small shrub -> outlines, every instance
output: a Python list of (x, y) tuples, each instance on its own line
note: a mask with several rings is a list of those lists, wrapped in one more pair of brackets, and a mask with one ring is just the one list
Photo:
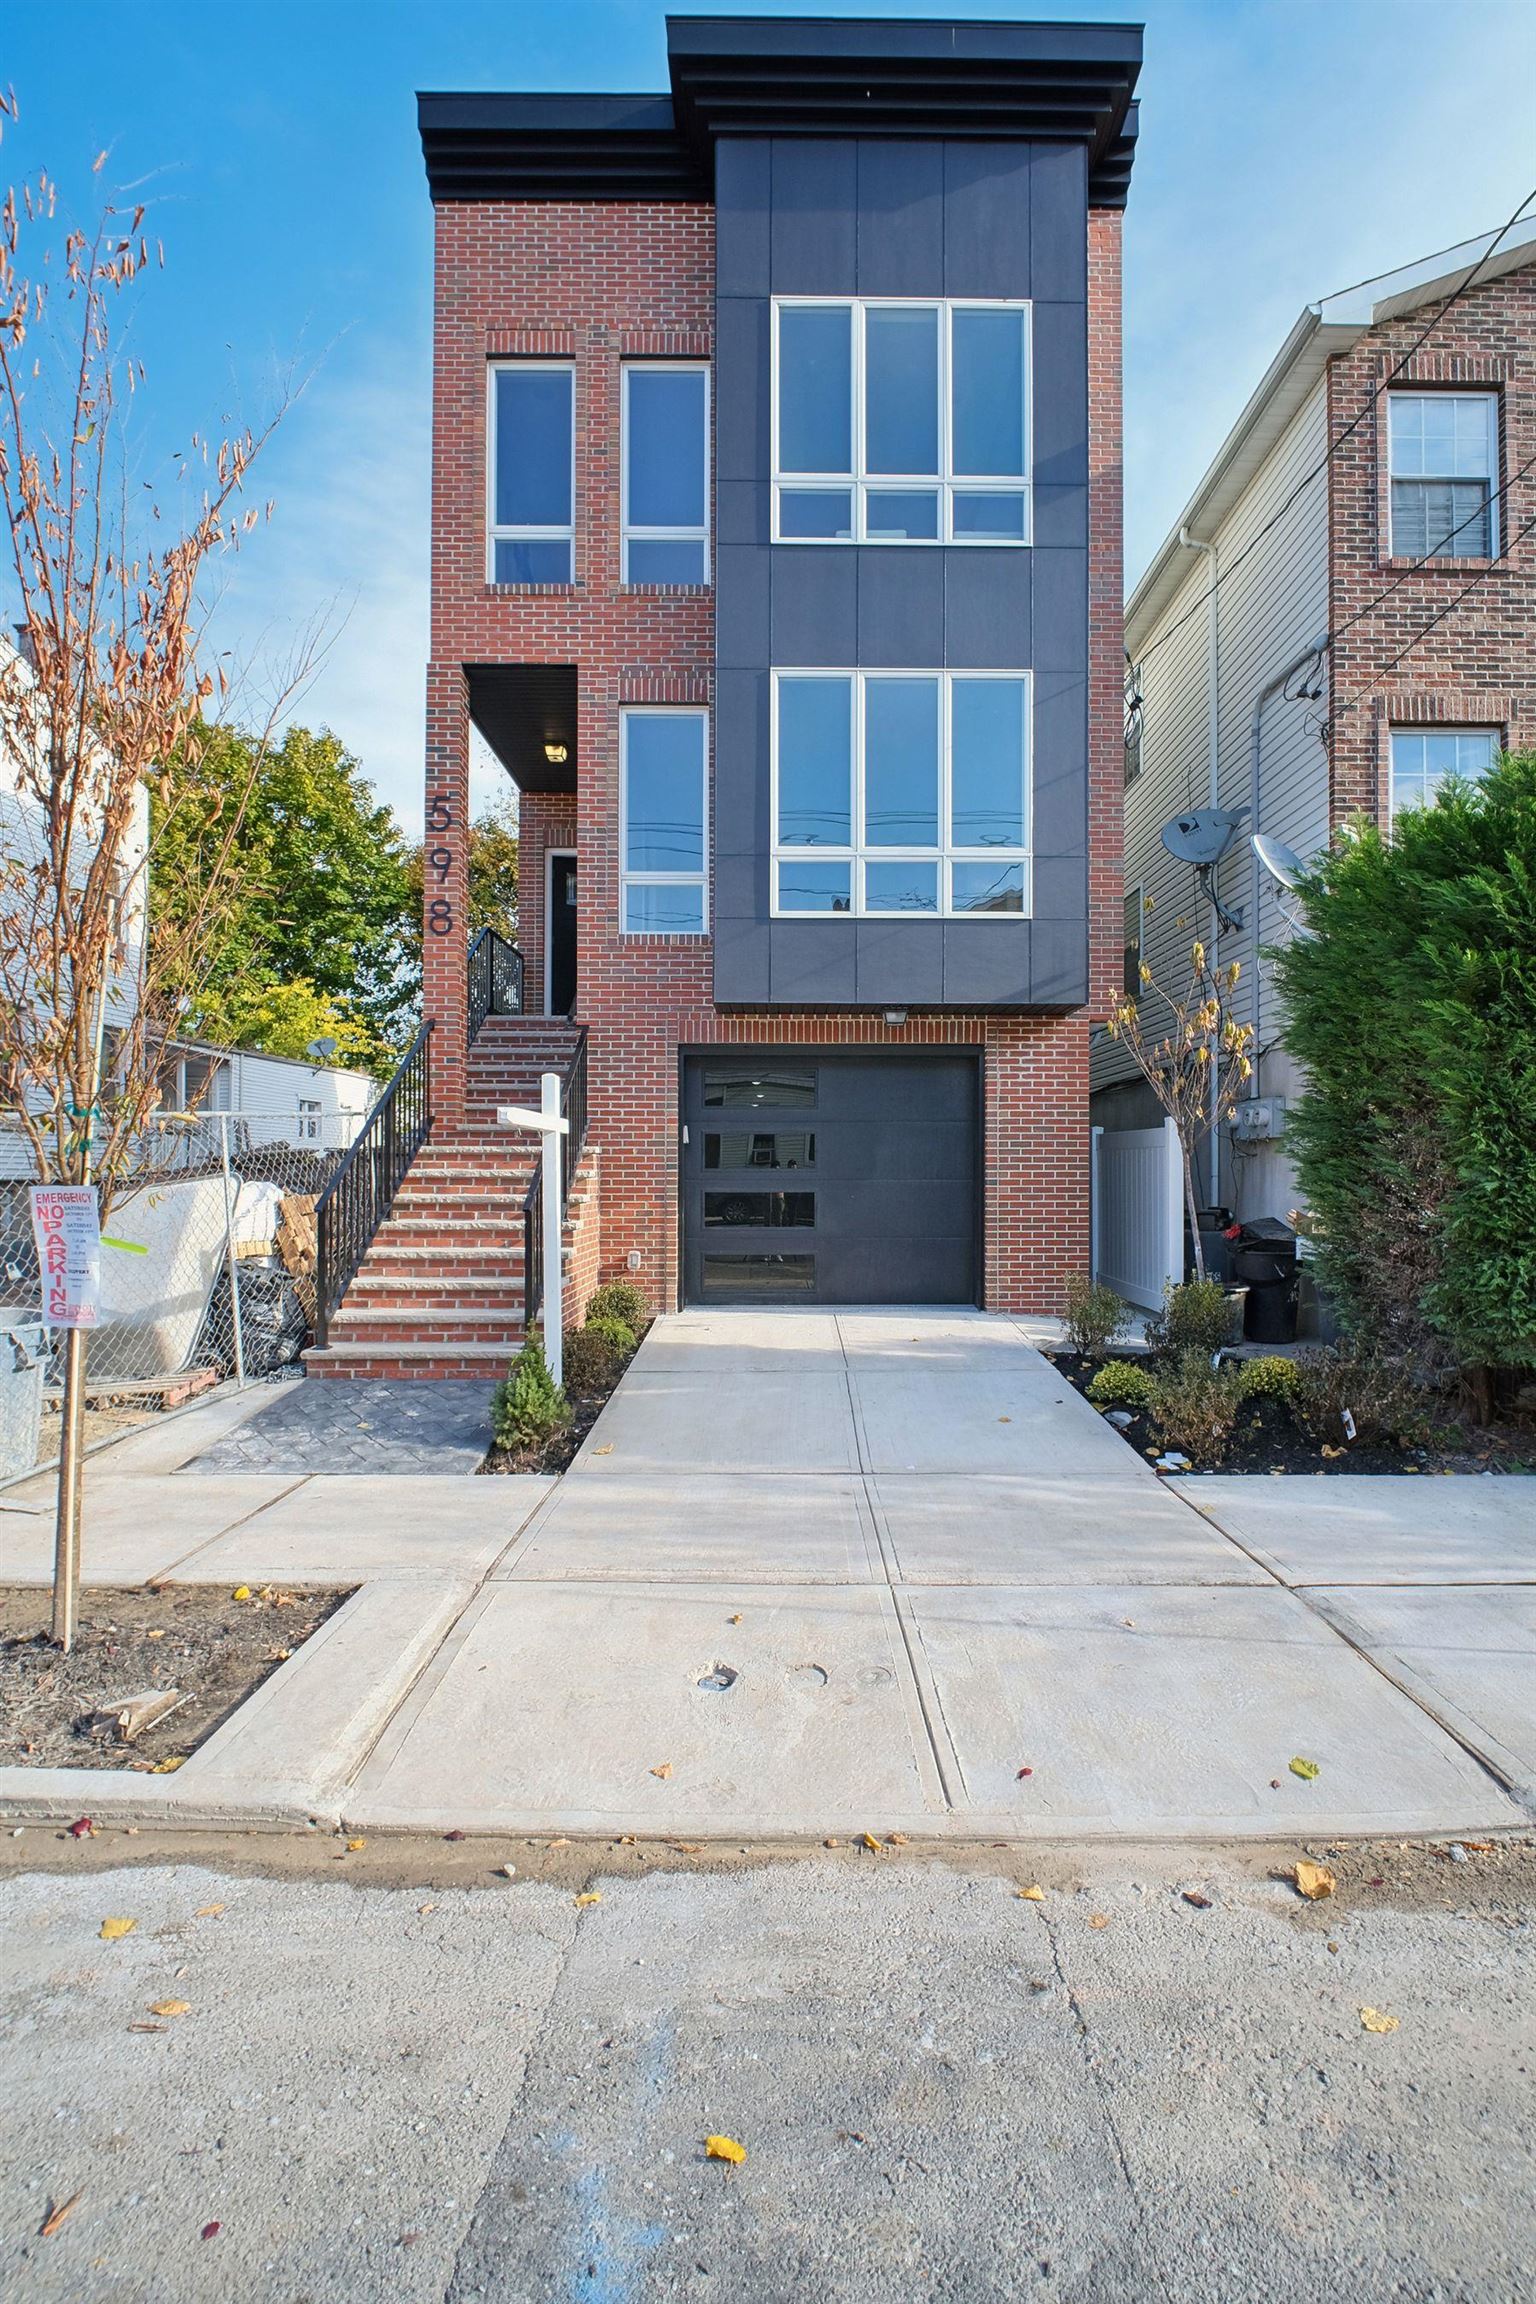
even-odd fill
[(589, 1394), (603, 1391), (613, 1383), (622, 1366), (622, 1356), (608, 1337), (589, 1324), (565, 1339), (563, 1350), (563, 1374), (568, 1391), (580, 1394)]
[(492, 1408), (493, 1433), (500, 1447), (512, 1450), (537, 1446), (571, 1422), (571, 1410), (563, 1388), (555, 1384), (548, 1366), (541, 1335), (531, 1330), (508, 1375), (494, 1393)]
[(1147, 1341), (1154, 1354), (1176, 1357), (1188, 1352), (1216, 1353), (1229, 1343), (1233, 1316), (1231, 1302), (1219, 1281), (1207, 1279), (1166, 1287), (1162, 1310), (1147, 1322)]
[(1066, 1280), (1063, 1320), (1072, 1348), (1084, 1358), (1100, 1358), (1129, 1326), (1129, 1309), (1112, 1288), (1093, 1282), (1084, 1274), (1072, 1274)]
[(609, 1281), (595, 1291), (587, 1307), (587, 1322), (617, 1320), (637, 1336), (648, 1319), (648, 1307), (641, 1290), (629, 1281)]
[(1186, 1349), (1154, 1371), (1151, 1410), (1154, 1433), (1164, 1448), (1180, 1451), (1197, 1463), (1218, 1464), (1227, 1454), (1240, 1405), (1239, 1379), (1231, 1364), (1214, 1365), (1206, 1350)]
[(595, 1317), (589, 1316), (584, 1333), (594, 1336), (604, 1342), (620, 1359), (626, 1359), (633, 1354), (637, 1346), (637, 1338), (633, 1326), (614, 1316), (601, 1314)]
[(1098, 1406), (1136, 1411), (1146, 1409), (1151, 1405), (1154, 1389), (1153, 1375), (1149, 1368), (1139, 1362), (1107, 1361), (1096, 1373), (1087, 1388), (1087, 1397)]
[(1238, 1380), (1240, 1397), (1245, 1401), (1264, 1398), (1271, 1398), (1294, 1404), (1302, 1391), (1302, 1376), (1296, 1361), (1277, 1355), (1262, 1355), (1239, 1363)]
[(1390, 1442), (1406, 1448), (1425, 1443), (1431, 1429), (1426, 1396), (1405, 1359), (1348, 1337), (1299, 1361), (1298, 1407), (1304, 1421), (1318, 1442), (1335, 1444), (1348, 1440), (1343, 1411), (1350, 1411), (1356, 1442)]

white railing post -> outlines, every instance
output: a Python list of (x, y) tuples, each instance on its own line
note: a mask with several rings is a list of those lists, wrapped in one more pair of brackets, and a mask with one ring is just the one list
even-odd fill
[(237, 1386), (244, 1389), (246, 1381), (244, 1363), (238, 1264), (233, 1223), (236, 1199), (232, 1184), (229, 1150), (229, 1114), (218, 1114), (220, 1125), (227, 1270), (230, 1284), (234, 1358)]

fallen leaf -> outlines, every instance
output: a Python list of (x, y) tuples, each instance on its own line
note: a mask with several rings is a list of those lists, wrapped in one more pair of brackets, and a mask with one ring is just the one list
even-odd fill
[(829, 1849), (834, 1849), (841, 1846), (841, 1842), (839, 1838), (833, 1837), (824, 1838), (823, 1846)]
[(652, 1767), (649, 1772), (657, 1779), (665, 1781), (671, 1779), (674, 1773), (673, 1763), (665, 1762)]
[(908, 1844), (908, 1837), (900, 1832), (893, 1832), (886, 1835), (887, 1846), (904, 1846)]
[(467, 1837), (462, 1829), (452, 1829), (443, 1836), (447, 1842), (461, 1842)]
[(1089, 1926), (1096, 1930), (1103, 1930), (1110, 1925), (1109, 1916), (1102, 1914), (1092, 1914), (1089, 1919)]
[(546, 1846), (551, 1849), (561, 1848), (571, 1845), (568, 1837), (562, 1836), (546, 1842)]
[(1207, 1896), (1197, 1891), (1184, 1891), (1181, 1898), (1187, 1904), (1197, 1909), (1210, 1909), (1213, 1901)]
[(1325, 1459), (1334, 1460), (1344, 1456), (1345, 1450), (1341, 1446), (1324, 1443), (1321, 1448), (1320, 1453)]
[(178, 2017), (191, 2012), (191, 2003), (177, 1999), (169, 1999), (149, 2004), (151, 2014), (158, 2017)]
[(428, 1901), (417, 1908), (418, 1916), (426, 1916), (438, 1909), (438, 1904), (434, 1901)]
[(1020, 1780), (1031, 1778), (1034, 1772), (1032, 1767), (1022, 1767), (1017, 1770), (1017, 1779)]
[(742, 1614), (738, 1613), (733, 1615), (727, 1620), (733, 1625), (739, 1625), (743, 1620)]
[(219, 2220), (211, 2220), (202, 2227), (200, 2236), (204, 2241), (209, 2240), (218, 2235), (221, 2230), (221, 2224)]
[(1038, 1883), (1020, 1888), (1016, 1892), (1019, 1899), (1042, 1904), (1045, 1900), (1045, 1891)]
[(1289, 1763), (1290, 1771), (1297, 1777), (1309, 1782), (1315, 1780), (1320, 1774), (1319, 1764), (1302, 1756), (1294, 1756)]
[(102, 1940), (109, 1942), (119, 1940), (134, 1930), (137, 1924), (135, 1918), (125, 1917), (108, 1917), (102, 1921), (99, 1933)]
[(612, 1453), (614, 1449), (614, 1444), (610, 1443), (593, 1449), (592, 1453), (596, 1456), (605, 1456)]
[(1492, 1853), (1495, 1844), (1487, 1841), (1464, 1840), (1461, 1845), (1469, 1851), (1479, 1853)]
[(1303, 1897), (1313, 1901), (1321, 1900), (1333, 1894), (1337, 1885), (1336, 1876), (1329, 1867), (1307, 1860), (1298, 1860), (1294, 1868), (1294, 1879), (1297, 1890)]
[(247, 1601), (252, 1597), (249, 1585), (242, 1584), (233, 1589), (232, 1598), (236, 1601)]
[(64, 2202), (51, 2207), (40, 2229), (40, 2236), (46, 2238), (54, 2236), (83, 2196), (83, 2187)]
[(157, 1774), (165, 1774), (177, 1771), (184, 1765), (187, 1755), (169, 1755), (154, 1764), (150, 1772)]
[(688, 1843), (674, 1842), (668, 1844), (673, 1852), (690, 1855), (702, 1853), (704, 1844), (700, 1843)]
[(577, 1893), (574, 1902), (579, 1907), (593, 1906), (602, 1902), (602, 1893), (595, 1891)]
[(348, 1852), (358, 1852), (366, 1846), (366, 1838), (361, 1836), (348, 1839), (346, 1846)]
[(1011, 1417), (1005, 1415), (1000, 1417), (996, 1420), (1000, 1423), (1011, 1423)]
[(502, 1875), (509, 1880), (517, 1877), (517, 1869), (514, 1863), (506, 1862), (500, 1868)]
[(1359, 2011), (1360, 2022), (1363, 2028), (1374, 2034), (1389, 2034), (1399, 2029), (1400, 2019), (1368, 2006), (1362, 2006)]
[(215, 1917), (220, 1915), (225, 1911), (226, 1907), (224, 1903), (211, 1903), (197, 1909), (193, 1917)]
[(860, 1844), (867, 1849), (877, 1853), (882, 1851), (882, 1844), (875, 1836), (866, 1831), (861, 1835)]
[(87, 1816), (82, 1816), (68, 1827), (69, 1836), (78, 1839), (94, 1835), (96, 1829), (92, 1820)]
[(722, 2135), (710, 2135), (703, 2141), (707, 2157), (735, 2165), (743, 2164), (747, 2156), (745, 2147), (732, 2138)]
[(164, 1628), (154, 1628), (147, 1631), (145, 1637), (149, 1640), (159, 1640), (166, 1636)]

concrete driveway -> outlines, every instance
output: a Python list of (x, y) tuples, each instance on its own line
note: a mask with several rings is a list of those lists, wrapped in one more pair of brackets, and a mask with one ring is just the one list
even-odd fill
[[(1428, 1527), (1377, 1543), (1396, 1564), (1393, 1594), (1370, 1590), (1370, 1488), (1409, 1483), (1209, 1481), (1165, 1485), (1056, 1374), (1018, 1323), (975, 1312), (696, 1311), (659, 1322), (573, 1468), (507, 1548), (365, 1763), (346, 1805), (355, 1824), (759, 1836), (870, 1830), (973, 1836), (1445, 1831), (1516, 1824), (1536, 1773), (1536, 1741), (1512, 1691), (1536, 1644), (1511, 1592), (1479, 1616), (1477, 1565), (1536, 1577), (1529, 1482), (1477, 1482), (1482, 1530), (1439, 1545)], [(1364, 1516), (1333, 1586), (1321, 1577), (1330, 1539), (1304, 1535), (1341, 1489)], [(1416, 1578), (1459, 1589), (1413, 1621), (1398, 1588)], [(1255, 1488), (1279, 1515), (1253, 1530)]]

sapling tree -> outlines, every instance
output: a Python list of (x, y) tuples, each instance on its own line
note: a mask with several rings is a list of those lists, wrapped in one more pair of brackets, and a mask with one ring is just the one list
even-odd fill
[(1252, 1075), (1253, 1026), (1232, 1014), (1231, 1001), (1241, 974), (1238, 962), (1214, 966), (1202, 941), (1191, 945), (1189, 981), (1177, 991), (1164, 988), (1144, 961), (1139, 968), (1140, 998), (1123, 997), (1108, 1020), (1106, 1031), (1125, 1048), (1174, 1126), (1180, 1149), (1186, 1201), (1198, 1278), (1207, 1278), (1198, 1222), (1196, 1163), (1201, 1146), (1230, 1117)]
[[(102, 1211), (140, 1176), (166, 1043), (217, 955), (239, 895), (241, 795), (213, 776), (213, 721), (235, 685), (210, 664), (204, 593), (207, 574), (264, 516), (245, 496), (252, 465), (272, 426), (215, 443), (196, 438), (177, 462), (168, 504), (137, 479), (128, 416), (145, 371), (119, 348), (124, 300), (159, 257), (145, 236), (145, 209), (104, 198), (91, 225), (60, 224), (58, 188), (45, 173), (9, 190), (0, 206), (0, 501), (6, 517), (8, 616), (19, 642), (0, 651), (0, 741), (7, 797), (0, 855), (0, 1106), (39, 1183), (90, 1184)], [(83, 1348), (79, 1329), (67, 1332), (54, 1637), (71, 1645), (77, 1588)], [(188, 817), (216, 820), (220, 837), (201, 846), (199, 881), (173, 919), (146, 943), (146, 888), (158, 847)], [(292, 693), (297, 671), (270, 704), (268, 728)], [(253, 779), (266, 749), (261, 739), (246, 753)], [(16, 116), (14, 98), (0, 99), (0, 127)]]

